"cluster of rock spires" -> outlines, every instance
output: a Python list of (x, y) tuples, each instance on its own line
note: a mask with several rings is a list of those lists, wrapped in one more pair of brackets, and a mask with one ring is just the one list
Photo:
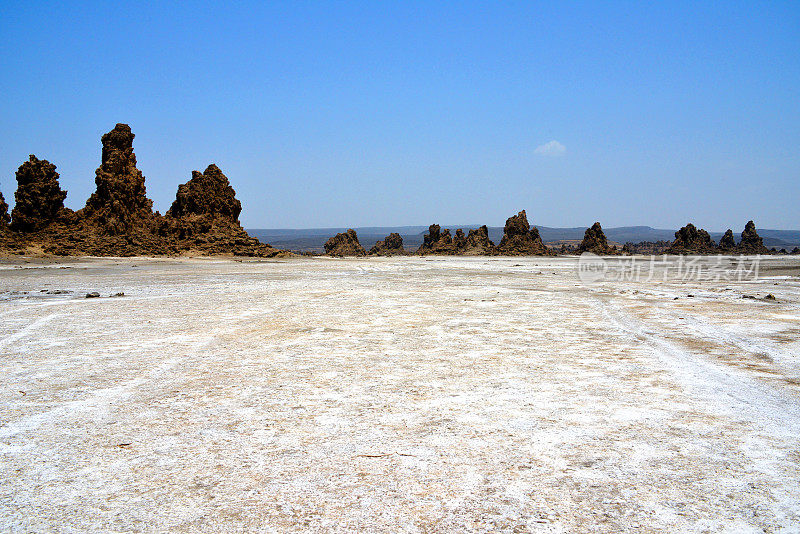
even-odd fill
[(417, 251), (418, 254), (459, 255), (493, 255), (497, 253), (495, 245), (488, 237), (488, 228), (484, 225), (475, 229), (470, 229), (465, 236), (463, 229), (457, 229), (453, 237), (448, 229), (441, 230), (440, 225), (434, 224), (429, 227), (428, 233), (423, 238), (423, 243)]
[(744, 227), (739, 244), (735, 242), (732, 230), (728, 229), (717, 244), (713, 241), (708, 232), (703, 229), (697, 229), (693, 224), (689, 223), (675, 233), (675, 241), (663, 252), (667, 254), (690, 254), (694, 255), (701, 254), (769, 254), (770, 250), (763, 244), (762, 238), (758, 234), (754, 223), (751, 219)]
[[(676, 232), (674, 242), (661, 241), (657, 242), (627, 243), (621, 250), (615, 245), (610, 247), (599, 221), (586, 229), (583, 240), (577, 247), (568, 250), (562, 245), (561, 253), (581, 254), (587, 252), (599, 255), (640, 254), (770, 254), (756, 230), (753, 221), (749, 221), (742, 233), (742, 239), (737, 245), (729, 228), (717, 245), (703, 228), (699, 230), (691, 223)], [(501, 255), (505, 256), (530, 255), (555, 255), (555, 251), (544, 244), (536, 227), (531, 227), (524, 210), (506, 220), (503, 237), (497, 246), (489, 239), (487, 226), (469, 230), (467, 235), (459, 228), (453, 236), (448, 228), (443, 230), (438, 224), (432, 224), (415, 254), (424, 255)], [(393, 233), (375, 244), (367, 253), (359, 242), (356, 230), (350, 229), (329, 239), (325, 246), (326, 253), (333, 256), (398, 255), (412, 254), (403, 248), (403, 240), (399, 234)], [(800, 254), (800, 248), (794, 248), (792, 254)]]
[(227, 178), (216, 165), (210, 165), (203, 174), (194, 170), (191, 180), (179, 186), (175, 202), (164, 216), (152, 211), (152, 200), (146, 197), (145, 179), (137, 164), (133, 148), (134, 135), (127, 124), (117, 124), (114, 129), (102, 136), (101, 166), (96, 170), (96, 190), (87, 201), (85, 207), (75, 212), (63, 206), (67, 193), (60, 188), (55, 165), (32, 155), (16, 172), (18, 186), (15, 196), (15, 205), (9, 218), (7, 204), (0, 194), (0, 249), (20, 253), (41, 252), (59, 255), (112, 255), (119, 256), (181, 254), (226, 254), (267, 257), (287, 253), (264, 244), (248, 235), (238, 222), (241, 206)]
[[(509, 218), (506, 222), (504, 234), (500, 244), (496, 246), (489, 238), (487, 225), (470, 229), (466, 235), (462, 229), (457, 229), (453, 236), (448, 228), (443, 230), (438, 224), (432, 224), (423, 238), (423, 243), (415, 253), (421, 255), (549, 255), (554, 254), (543, 244), (537, 228), (531, 228), (527, 220), (525, 210)], [(364, 256), (368, 252), (360, 244), (355, 230), (349, 229), (330, 238), (324, 245), (326, 254), (333, 256)], [(411, 254), (403, 248), (403, 239), (398, 233), (391, 233), (383, 240), (379, 241), (369, 250), (368, 254), (385, 256)]]

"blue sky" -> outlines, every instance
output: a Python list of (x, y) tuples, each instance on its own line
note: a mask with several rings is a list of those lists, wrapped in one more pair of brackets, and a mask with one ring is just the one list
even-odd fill
[(17, 167), (32, 153), (57, 164), (69, 208), (80, 208), (94, 189), (94, 173), (100, 158), (100, 136), (119, 122), (129, 123), (137, 137), (133, 145), (151, 197), (162, 214), (170, 205), (178, 185), (213, 161), (228, 175), (244, 206), (241, 221), (247, 227), (285, 228), (430, 224), (502, 224), (507, 216), (525, 208), (533, 222), (548, 226), (633, 225), (676, 228), (690, 221), (711, 230), (740, 229), (752, 217), (761, 228), (800, 229), (800, 2), (713, 2), (709, 3), (581, 2), (292, 2), (272, 3), (74, 3), (0, 2), (0, 189), (11, 204)]

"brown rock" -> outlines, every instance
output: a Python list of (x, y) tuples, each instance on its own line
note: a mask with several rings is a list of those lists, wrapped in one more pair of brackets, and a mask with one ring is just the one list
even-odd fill
[(397, 233), (390, 233), (383, 241), (377, 241), (375, 245), (370, 249), (369, 254), (372, 255), (388, 256), (393, 255), (403, 255), (407, 253), (403, 247), (403, 238)]
[(206, 168), (205, 172), (193, 171), (192, 177), (187, 183), (179, 185), (175, 200), (163, 219), (159, 228), (159, 233), (168, 239), (175, 240), (174, 247), (181, 252), (192, 252), (206, 254), (227, 254), (269, 257), (276, 255), (278, 251), (248, 235), (239, 222), (238, 218), (242, 208), (234, 190), (228, 179), (214, 163)]
[(146, 197), (145, 179), (141, 171), (136, 168), (136, 157), (133, 150), (132, 143), (135, 136), (127, 124), (117, 124), (114, 129), (102, 136), (102, 147), (101, 165), (96, 171), (96, 192), (91, 195), (80, 215), (109, 235), (120, 235), (145, 230), (153, 224), (152, 201)]
[(590, 252), (599, 255), (611, 255), (619, 253), (614, 246), (609, 248), (606, 237), (599, 222), (595, 222), (592, 226), (585, 231), (585, 236), (575, 252), (578, 254), (585, 252)]
[(476, 229), (470, 229), (467, 236), (462, 245), (457, 245), (458, 253), (465, 255), (490, 255), (496, 253), (496, 248), (493, 242), (488, 238), (488, 226), (484, 225)]
[(531, 228), (528, 222), (525, 209), (516, 215), (507, 219), (504, 229), (504, 235), (500, 243), (497, 248), (500, 255), (550, 255), (551, 253), (543, 243), (536, 227)]
[(467, 240), (462, 228), (457, 229), (453, 238), (453, 245), (457, 252), (465, 249)]
[(767, 254), (770, 252), (763, 244), (762, 238), (758, 234), (754, 223), (751, 219), (746, 225), (741, 235), (741, 240), (738, 247), (738, 251), (743, 254)]
[(348, 228), (347, 232), (339, 233), (328, 239), (324, 246), (326, 254), (333, 256), (365, 256), (366, 252), (359, 242), (356, 231)]
[(59, 218), (66, 216), (63, 202), (68, 193), (60, 188), (58, 180), (59, 175), (56, 171), (56, 166), (45, 160), (39, 160), (34, 155), (30, 155), (29, 160), (21, 165), (15, 174), (18, 185), (15, 195), (15, 206), (11, 213), (11, 226), (13, 230), (20, 232), (33, 232), (48, 226)]
[(732, 230), (728, 228), (720, 240), (718, 247), (721, 251), (726, 252), (730, 252), (735, 250), (737, 246), (734, 239)]
[(5, 229), (9, 225), (10, 221), (10, 217), (8, 211), (9, 207), (4, 198), (1, 191), (0, 193), (0, 230)]
[(87, 202), (85, 208), (76, 213), (63, 207), (64, 192), (58, 188), (55, 166), (33, 158), (19, 169), (23, 176), (19, 190), (25, 200), (18, 203), (19, 221), (34, 220), (35, 232), (4, 232), (0, 242), (0, 249), (16, 253), (45, 253), (59, 255), (87, 255), (108, 256), (159, 255), (184, 253), (229, 254), (270, 257), (290, 254), (272, 248), (249, 236), (237, 221), (241, 206), (226, 178), (216, 166), (210, 166), (205, 173), (196, 173), (192, 180), (181, 186), (169, 215), (164, 217), (152, 212), (152, 202), (146, 197), (143, 174), (137, 169), (132, 146), (133, 135), (127, 125), (119, 124), (102, 138), (102, 162), (96, 173), (97, 190)]
[(423, 238), (423, 243), (416, 252), (419, 254), (432, 254), (449, 255), (456, 254), (456, 250), (449, 229), (441, 230), (439, 224), (432, 224), (429, 228), (429, 232)]
[(176, 218), (205, 217), (223, 220), (230, 223), (239, 224), (238, 218), (242, 208), (240, 201), (236, 199), (235, 192), (228, 179), (215, 164), (210, 164), (203, 174), (198, 171), (192, 171), (192, 177), (187, 183), (179, 185), (176, 199), (166, 214)]
[(664, 254), (667, 249), (671, 246), (671, 242), (663, 240), (660, 240), (655, 242), (645, 241), (636, 243), (626, 242), (623, 248), (623, 252), (627, 254), (640, 255), (657, 255)]
[(671, 246), (664, 252), (668, 254), (690, 255), (701, 254), (712, 254), (717, 252), (715, 245), (707, 231), (703, 229), (697, 230), (694, 224), (690, 223), (675, 233), (675, 240)]

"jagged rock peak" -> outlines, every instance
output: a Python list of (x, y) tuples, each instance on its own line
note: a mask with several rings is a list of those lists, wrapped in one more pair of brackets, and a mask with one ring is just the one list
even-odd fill
[(390, 233), (384, 240), (378, 241), (374, 245), (369, 252), (370, 255), (400, 255), (405, 254), (405, 250), (403, 247), (403, 238), (397, 233)]
[(122, 234), (141, 227), (143, 220), (152, 219), (152, 201), (146, 197), (145, 179), (141, 171), (136, 168), (136, 159), (132, 146), (134, 135), (127, 124), (117, 124), (114, 129), (102, 136), (102, 148), (101, 165), (96, 171), (96, 190), (88, 200), (82, 214), (86, 218), (95, 220), (109, 234)]
[(733, 233), (731, 229), (727, 229), (723, 236), (721, 238), (719, 242), (718, 248), (723, 251), (731, 251), (735, 249), (737, 245), (734, 239)]
[(576, 252), (580, 254), (584, 252), (591, 252), (598, 255), (616, 254), (617, 250), (608, 246), (607, 239), (599, 222), (595, 222), (591, 227), (586, 229), (584, 237)]
[(487, 247), (494, 247), (494, 243), (489, 239), (488, 234), (488, 229), (486, 225), (483, 225), (476, 229), (470, 229), (468, 233), (467, 240), (467, 244), (469, 245)]
[(333, 256), (365, 256), (366, 252), (359, 242), (356, 231), (348, 228), (347, 232), (339, 233), (328, 239), (324, 246), (326, 254)]
[(763, 244), (762, 238), (758, 234), (754, 223), (751, 219), (746, 225), (741, 235), (741, 240), (739, 244), (739, 251), (746, 254), (765, 254), (770, 252)]
[(417, 252), (420, 254), (455, 254), (456, 250), (449, 229), (442, 230), (438, 224), (433, 224), (429, 226), (429, 230), (427, 234), (423, 236), (423, 242)]
[(530, 226), (526, 215), (526, 211), (522, 210), (517, 215), (509, 217), (506, 222), (504, 228), (504, 237), (509, 237), (522, 236), (530, 232)]
[(698, 230), (691, 222), (686, 225), (675, 233), (675, 240), (666, 253), (671, 254), (707, 254), (716, 252), (716, 247), (708, 232), (703, 229)]
[(505, 225), (503, 238), (497, 248), (500, 254), (505, 255), (547, 255), (551, 254), (548, 248), (543, 244), (537, 228), (531, 228), (524, 209), (516, 215), (508, 218)]
[(67, 193), (59, 187), (59, 176), (55, 165), (46, 160), (40, 160), (34, 155), (30, 155), (29, 160), (21, 165), (15, 174), (18, 185), (15, 195), (15, 206), (11, 213), (12, 229), (23, 232), (30, 232), (44, 228), (57, 219), (65, 209), (63, 203)]
[(440, 226), (437, 224), (432, 224), (429, 227), (428, 235), (427, 233), (423, 238), (423, 245), (429, 245), (439, 240), (440, 236)]
[(10, 216), (8, 212), (9, 207), (4, 198), (1, 191), (0, 194), (0, 229), (5, 228), (10, 222)]
[(463, 246), (459, 246), (459, 253), (470, 255), (489, 255), (495, 253), (495, 246), (488, 236), (488, 229), (486, 225), (483, 225), (476, 229), (470, 229), (466, 237)]
[(236, 194), (228, 179), (214, 163), (206, 168), (205, 172), (193, 171), (191, 179), (178, 187), (176, 198), (166, 215), (178, 218), (195, 215), (202, 216), (209, 216), (215, 219), (221, 218), (238, 224), (238, 218), (242, 208), (240, 201), (236, 198)]
[(466, 245), (466, 237), (462, 229), (458, 228), (456, 231), (452, 241), (455, 249), (458, 250), (462, 250)]

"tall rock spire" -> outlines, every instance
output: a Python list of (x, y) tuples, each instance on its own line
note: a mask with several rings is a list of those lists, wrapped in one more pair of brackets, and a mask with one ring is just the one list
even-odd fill
[(536, 227), (531, 228), (524, 209), (518, 214), (507, 219), (504, 229), (504, 234), (498, 246), (498, 250), (501, 255), (546, 255), (551, 254), (549, 250), (543, 243), (538, 230)]
[(136, 166), (136, 157), (133, 150), (132, 143), (135, 136), (127, 124), (117, 124), (114, 129), (102, 136), (102, 150), (101, 165), (96, 171), (96, 190), (87, 201), (83, 214), (86, 218), (95, 220), (109, 234), (123, 234), (141, 226), (143, 221), (152, 219), (152, 200), (146, 198), (145, 179), (141, 171)]

